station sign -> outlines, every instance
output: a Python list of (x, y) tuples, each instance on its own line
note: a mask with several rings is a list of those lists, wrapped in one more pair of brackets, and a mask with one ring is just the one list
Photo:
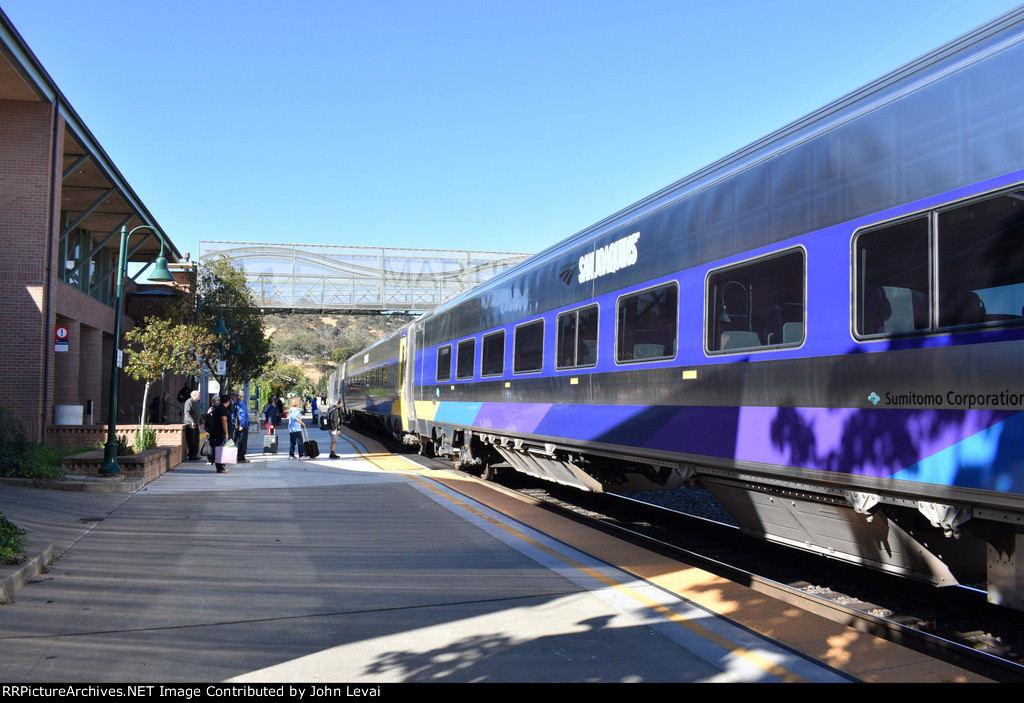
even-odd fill
[(69, 337), (70, 331), (67, 326), (55, 326), (55, 343), (54, 352), (65, 352), (69, 351)]

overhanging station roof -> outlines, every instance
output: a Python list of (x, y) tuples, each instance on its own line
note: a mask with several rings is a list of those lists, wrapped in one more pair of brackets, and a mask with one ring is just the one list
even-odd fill
[[(122, 226), (132, 228), (144, 224), (163, 231), (46, 72), (4, 13), (0, 9), (0, 100), (45, 103), (53, 104), (65, 122), (65, 136), (61, 145), (62, 191), (61, 209), (65, 219), (61, 236), (77, 227), (91, 231), (104, 248), (116, 249), (119, 245), (119, 233)], [(129, 261), (151, 262), (160, 252), (160, 238), (149, 229), (142, 229), (129, 244)], [(170, 262), (180, 261), (182, 257), (176, 246), (167, 238), (164, 253)]]

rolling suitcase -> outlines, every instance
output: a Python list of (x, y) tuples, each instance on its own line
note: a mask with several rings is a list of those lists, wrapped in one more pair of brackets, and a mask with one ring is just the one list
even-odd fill
[(278, 436), (275, 434), (268, 434), (264, 436), (263, 453), (268, 454), (276, 454), (278, 450)]
[(318, 442), (308, 439), (306, 432), (305, 426), (303, 426), (303, 437), (304, 439), (302, 447), (304, 456), (311, 458), (316, 458), (319, 454)]

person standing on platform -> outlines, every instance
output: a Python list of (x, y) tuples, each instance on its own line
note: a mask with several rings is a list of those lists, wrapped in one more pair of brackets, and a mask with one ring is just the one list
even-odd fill
[(336, 454), (336, 448), (341, 428), (342, 421), (341, 412), (341, 399), (337, 398), (327, 414), (327, 428), (330, 433), (330, 453), (328, 458), (333, 459), (338, 459), (341, 457)]
[(303, 454), (303, 440), (302, 431), (304, 427), (304, 423), (302, 419), (302, 400), (297, 396), (292, 398), (288, 415), (290, 439), (289, 459), (293, 459), (298, 458), (300, 461)]
[(199, 438), (200, 424), (202, 417), (201, 409), (199, 403), (200, 394), (198, 390), (190, 391), (188, 399), (185, 402), (183, 414), (183, 421), (185, 425), (185, 432), (188, 451), (188, 461), (199, 461)]
[(250, 463), (245, 457), (247, 445), (247, 441), (249, 430), (249, 415), (244, 398), (237, 392), (231, 392), (231, 397), (233, 412), (234, 439), (238, 449), (237, 463)]
[(232, 437), (230, 427), (232, 412), (230, 406), (230, 397), (225, 393), (218, 400), (217, 404), (211, 408), (210, 417), (210, 422), (207, 428), (211, 450), (210, 464), (214, 464), (218, 473), (227, 473), (226, 465), (215, 462), (216, 454), (216, 448), (225, 444)]
[(165, 424), (168, 420), (168, 410), (170, 398), (169, 393), (165, 391), (160, 395), (155, 397), (150, 404), (150, 424)]
[(271, 398), (263, 409), (263, 416), (268, 434), (274, 434), (276, 426), (280, 420), (280, 416), (276, 402)]

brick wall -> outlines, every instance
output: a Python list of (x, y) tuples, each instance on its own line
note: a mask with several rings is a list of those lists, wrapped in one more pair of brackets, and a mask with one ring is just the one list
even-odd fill
[[(48, 445), (68, 449), (83, 448), (105, 444), (107, 437), (107, 427), (101, 423), (94, 425), (52, 427), (48, 433)], [(182, 425), (172, 425), (146, 425), (154, 429), (157, 446), (175, 449), (176, 464), (187, 457), (187, 447)], [(116, 426), (115, 434), (124, 440), (130, 446), (139, 427), (136, 423)]]
[[(89, 422), (88, 405), (93, 402), (92, 422), (107, 422), (114, 321), (114, 309), (60, 280), (57, 272), (62, 172), (59, 164), (53, 164), (54, 129), (58, 146), (63, 151), (64, 123), (61, 118), (54, 122), (55, 107), (44, 103), (0, 101), (0, 272), (0, 404), (21, 420), (29, 440), (44, 443), (54, 420), (54, 405), (81, 405), (84, 409), (83, 422)], [(129, 410), (116, 418), (119, 423), (137, 422), (142, 409), (144, 383), (131, 380), (122, 372), (119, 381), (118, 410)], [(150, 389), (150, 398), (166, 389), (174, 399), (186, 378), (172, 377), (157, 380)], [(54, 352), (54, 331), (58, 322), (70, 329), (68, 352)], [(129, 330), (135, 322), (128, 316), (123, 319), (122, 332)], [(174, 418), (180, 420), (180, 408), (175, 407)], [(135, 287), (128, 283), (126, 294)]]
[(30, 439), (40, 442), (43, 431), (43, 419), (52, 417), (53, 395), (53, 356), (45, 347), (52, 349), (56, 313), (50, 296), (50, 276), (56, 265), (55, 227), (57, 222), (59, 175), (53, 167), (54, 106), (46, 104), (0, 101), (0, 241), (0, 331), (0, 403), (20, 418)]

